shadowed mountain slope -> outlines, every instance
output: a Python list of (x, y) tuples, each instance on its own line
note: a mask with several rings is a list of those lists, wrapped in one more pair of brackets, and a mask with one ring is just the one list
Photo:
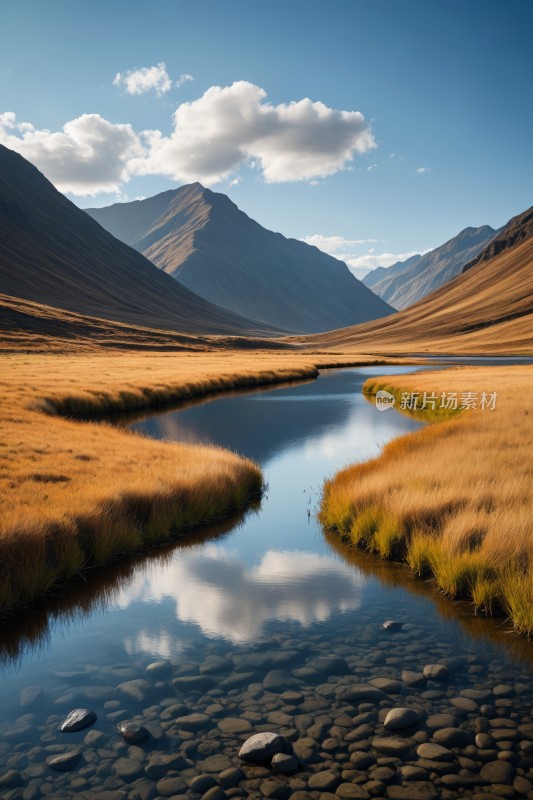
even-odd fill
[(461, 272), (465, 264), (480, 252), (497, 233), (490, 225), (477, 228), (468, 227), (447, 242), (422, 256), (414, 259), (414, 263), (409, 263), (410, 259), (383, 270), (379, 280), (372, 279), (370, 274), (362, 281), (377, 294), (397, 309), (403, 309), (413, 304), (449, 281)]
[(499, 231), (497, 236), (474, 258), (465, 265), (463, 272), (467, 271), (482, 261), (487, 261), (495, 257), (508, 248), (513, 247), (521, 241), (533, 235), (533, 206), (521, 214), (514, 217)]
[(199, 334), (275, 334), (275, 330), (271, 327), (220, 308), (195, 295), (155, 267), (148, 259), (116, 239), (54, 188), (52, 184), (31, 164), (15, 152), (0, 145), (0, 293), (84, 314), (140, 326)]
[(436, 352), (447, 353), (470, 352), (496, 352), (533, 353), (533, 234), (526, 214), (520, 230), (515, 229), (517, 244), (501, 252), (492, 259), (480, 262), (414, 305), (389, 318), (306, 339), (307, 345), (335, 348), (352, 348), (362, 352)]
[(85, 210), (112, 234), (141, 252), (163, 271), (173, 276), (183, 285), (211, 302), (286, 330), (305, 333), (329, 330), (389, 315), (393, 310), (351, 274), (346, 264), (305, 243), (265, 229), (239, 209), (226, 195), (213, 192), (196, 183), (140, 201)]

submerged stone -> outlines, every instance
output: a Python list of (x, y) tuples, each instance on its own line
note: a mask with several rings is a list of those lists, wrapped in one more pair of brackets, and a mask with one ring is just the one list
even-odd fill
[(271, 759), (277, 753), (284, 753), (287, 748), (285, 738), (275, 732), (261, 732), (249, 737), (242, 746), (239, 752), (239, 756), (242, 760), (260, 764)]
[(63, 732), (72, 732), (81, 730), (92, 725), (96, 721), (97, 717), (95, 712), (86, 708), (79, 708), (71, 711), (65, 719), (59, 729)]

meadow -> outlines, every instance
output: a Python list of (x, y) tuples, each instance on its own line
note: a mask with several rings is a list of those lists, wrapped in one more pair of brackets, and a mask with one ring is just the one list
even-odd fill
[(479, 401), (482, 393), (497, 393), (495, 409), (467, 408), (458, 413), (453, 409), (430, 409), (430, 417), (438, 422), (390, 442), (376, 459), (344, 469), (325, 484), (320, 517), (324, 527), (337, 531), (345, 540), (389, 559), (403, 560), (416, 575), (433, 580), (439, 589), (451, 597), (470, 599), (475, 609), (489, 614), (504, 611), (518, 633), (533, 634), (533, 542), (531, 509), (533, 505), (533, 431), (531, 402), (533, 395), (533, 367), (500, 367), (468, 367), (368, 380), (363, 389), (369, 398), (382, 388), (395, 395), (399, 407), (402, 394), (415, 392), (432, 394), (473, 392)]

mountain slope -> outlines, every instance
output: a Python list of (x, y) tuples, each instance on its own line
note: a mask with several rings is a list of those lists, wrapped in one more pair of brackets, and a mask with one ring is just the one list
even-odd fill
[(521, 214), (514, 217), (505, 225), (485, 248), (474, 258), (464, 266), (463, 271), (464, 273), (482, 261), (488, 261), (508, 248), (513, 247), (521, 241), (533, 235), (533, 206)]
[(387, 280), (404, 272), (419, 261), (423, 257), (419, 254), (416, 254), (403, 261), (399, 261), (388, 267), (377, 267), (371, 270), (362, 280), (364, 284), (378, 294), (375, 287), (381, 283), (384, 279)]
[(481, 262), (452, 280), (414, 305), (378, 323), (369, 323), (319, 336), (308, 337), (305, 344), (312, 347), (351, 348), (370, 353), (385, 352), (432, 352), (452, 353), (465, 352), (496, 352), (533, 353), (533, 231), (526, 220), (515, 233), (518, 244), (501, 252), (492, 259)]
[[(372, 286), (373, 291), (397, 309), (406, 308), (446, 283), (461, 272), (464, 265), (474, 257), (493, 239), (497, 232), (489, 226), (482, 226), (478, 228), (467, 227), (456, 236), (418, 259), (406, 269), (392, 271), (398, 264), (384, 271), (388, 273)], [(366, 278), (365, 283), (369, 285)]]
[(140, 251), (162, 270), (173, 276), (182, 284), (211, 302), (281, 328), (304, 333), (328, 330), (389, 315), (393, 310), (352, 275), (344, 263), (303, 242), (287, 238), (264, 228), (245, 214), (225, 195), (213, 192), (196, 183), (145, 200), (85, 210), (113, 235)]
[(54, 188), (52, 184), (31, 164), (16, 153), (0, 145), (0, 293), (53, 306), (74, 312), (141, 326), (192, 333), (231, 334), (274, 333), (272, 328), (217, 307), (198, 297), (159, 270), (143, 256), (113, 237)]

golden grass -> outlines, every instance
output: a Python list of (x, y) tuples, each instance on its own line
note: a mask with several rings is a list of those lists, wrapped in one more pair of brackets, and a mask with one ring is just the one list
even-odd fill
[(455, 417), (391, 441), (376, 460), (344, 469), (326, 483), (320, 516), (325, 528), (336, 528), (345, 538), (385, 556), (402, 557), (416, 574), (433, 576), (440, 589), (452, 596), (471, 598), (478, 608), (489, 612), (503, 607), (518, 632), (533, 634), (533, 526), (531, 510), (533, 506), (533, 409), (533, 367), (467, 367), (384, 378), (367, 382), (365, 389), (374, 391), (381, 385), (397, 395), (403, 391), (436, 392), (498, 392), (496, 410), (467, 410)]
[(97, 421), (81, 422), (69, 417), (160, 405), (227, 389), (315, 377), (320, 357), (264, 352), (215, 351), (170, 353), (101, 351), (76, 354), (13, 354), (0, 356), (0, 612), (26, 604), (90, 566), (101, 565), (121, 555), (162, 540), (199, 523), (218, 518), (243, 507), (251, 495), (260, 491), (262, 479), (258, 465), (220, 448), (156, 441)]

